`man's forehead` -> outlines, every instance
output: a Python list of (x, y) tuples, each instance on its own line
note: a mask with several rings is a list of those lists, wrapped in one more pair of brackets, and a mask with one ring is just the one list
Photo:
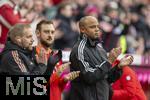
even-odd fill
[(31, 35), (33, 31), (32, 28), (28, 28), (24, 29), (24, 35), (23, 33), (24, 36)]
[(98, 21), (91, 20), (90, 22), (90, 20), (87, 22), (85, 22), (85, 26), (90, 26), (88, 27), (93, 26), (99, 26), (99, 25)]
[(93, 24), (98, 23), (97, 19), (93, 17), (87, 17), (84, 21), (85, 24), (89, 23), (87, 24)]
[(32, 28), (30, 27), (28, 28), (24, 28), (24, 32), (28, 32), (26, 33), (31, 32), (32, 32)]
[(55, 29), (54, 25), (52, 24), (44, 24), (40, 27), (43, 29)]

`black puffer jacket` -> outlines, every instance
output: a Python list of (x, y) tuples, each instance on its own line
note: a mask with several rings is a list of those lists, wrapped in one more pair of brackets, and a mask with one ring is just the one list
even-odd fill
[(71, 100), (108, 100), (111, 94), (110, 90), (110, 84), (116, 80), (121, 76), (122, 72), (122, 70), (118, 69), (118, 67), (111, 68), (111, 66), (108, 61), (107, 58), (106, 52), (105, 51), (98, 42), (97, 40), (92, 40), (83, 35), (80, 39), (76, 44), (72, 50), (70, 57), (71, 65), (71, 71), (80, 71), (80, 76), (71, 82), (70, 99)]

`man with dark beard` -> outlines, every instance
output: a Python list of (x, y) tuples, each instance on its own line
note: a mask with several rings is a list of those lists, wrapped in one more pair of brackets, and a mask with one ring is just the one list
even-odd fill
[(46, 55), (48, 59), (49, 57), (53, 58), (53, 62), (51, 63), (57, 63), (53, 71), (53, 73), (50, 78), (50, 100), (61, 100), (61, 94), (66, 85), (68, 81), (72, 80), (79, 76), (79, 71), (74, 71), (67, 74), (63, 76), (62, 75), (63, 71), (67, 68), (69, 67), (70, 63), (70, 62), (63, 64), (62, 63), (62, 59), (61, 61), (62, 55), (62, 54), (60, 50), (58, 51), (53, 51), (51, 47), (54, 41), (55, 29), (53, 22), (51, 21), (42, 20), (42, 21), (37, 24), (36, 33), (38, 40), (38, 45), (36, 47), (36, 52), (37, 56), (40, 56), (44, 51), (45, 57)]
[[(56, 64), (57, 62), (61, 60), (62, 54), (61, 56), (61, 52), (60, 50), (57, 54), (52, 51), (51, 46), (54, 40), (54, 35), (55, 29), (52, 21), (48, 21), (42, 20), (44, 21), (40, 21), (37, 25), (36, 29), (36, 33), (38, 40), (38, 45), (36, 47), (36, 53), (37, 57), (40, 57), (43, 53), (45, 57), (46, 55), (47, 60), (50, 56), (52, 60), (51, 59), (52, 63)], [(48, 73), (52, 73), (53, 70), (50, 70), (52, 71)]]
[(100, 38), (102, 37), (102, 33), (99, 26), (99, 22), (95, 17), (91, 16), (86, 16), (82, 18), (81, 18), (79, 22), (80, 36), (78, 41), (73, 48), (70, 55), (70, 59), (71, 65), (70, 70), (73, 71), (80, 70), (80, 76), (71, 82), (71, 87), (69, 96), (69, 100), (108, 100), (110, 99), (113, 92), (110, 87), (111, 83), (112, 83), (118, 79), (122, 74), (122, 70), (123, 66), (131, 64), (133, 61), (133, 57), (131, 56), (126, 57), (128, 58), (122, 58), (112, 69), (112, 64), (116, 59), (120, 53), (121, 50), (119, 48), (115, 48), (111, 50), (109, 54), (107, 55), (106, 51), (104, 50), (99, 39)]

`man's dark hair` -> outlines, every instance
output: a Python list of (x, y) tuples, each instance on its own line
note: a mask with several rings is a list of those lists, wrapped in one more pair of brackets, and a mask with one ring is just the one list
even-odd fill
[(37, 25), (36, 30), (40, 31), (41, 30), (41, 26), (44, 24), (52, 24), (54, 23), (50, 20), (44, 20), (40, 21)]
[(63, 2), (59, 4), (58, 7), (58, 13), (61, 13), (59, 12), (67, 6), (72, 4), (69, 2)]

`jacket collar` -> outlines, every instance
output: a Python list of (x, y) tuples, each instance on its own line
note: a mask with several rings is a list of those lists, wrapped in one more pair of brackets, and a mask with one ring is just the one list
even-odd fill
[(85, 35), (86, 34), (81, 33), (81, 37), (80, 35), (81, 39), (82, 39), (86, 40), (88, 45), (92, 47), (95, 47), (99, 42), (100, 44), (100, 40), (99, 39), (95, 39), (93, 40)]
[(24, 53), (28, 54), (32, 52), (33, 51), (30, 51), (21, 47), (14, 43), (10, 41), (9, 40), (6, 44), (6, 45), (3, 51), (13, 50), (17, 50)]

